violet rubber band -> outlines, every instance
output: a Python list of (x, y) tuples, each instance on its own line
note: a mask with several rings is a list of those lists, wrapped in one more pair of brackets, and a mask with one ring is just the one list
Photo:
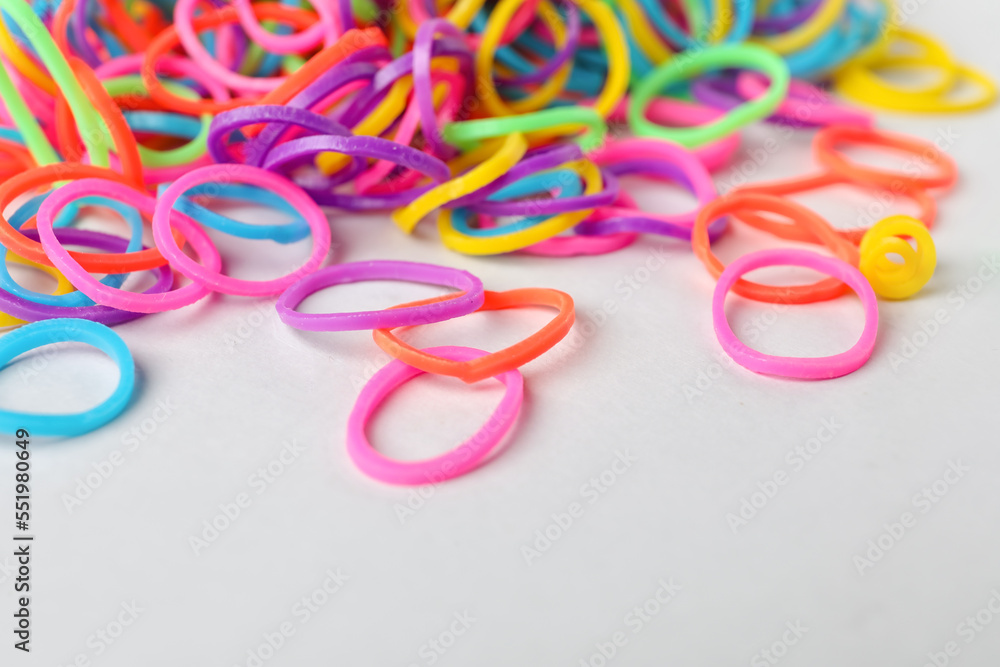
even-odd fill
[(440, 160), (419, 150), (380, 137), (323, 135), (306, 137), (288, 141), (277, 146), (270, 152), (262, 168), (272, 171), (277, 171), (323, 152), (334, 152), (356, 157), (384, 160), (418, 171), (440, 183), (451, 179), (451, 173), (447, 165)]
[(263, 132), (255, 138), (245, 142), (244, 155), (244, 163), (251, 166), (260, 167), (268, 157), (269, 152), (280, 137), (281, 133), (293, 126), (315, 133), (325, 135), (350, 136), (350, 130), (341, 124), (317, 113), (303, 109), (277, 105), (259, 105), (235, 108), (221, 113), (212, 121), (207, 140), (207, 148), (213, 159), (219, 163), (236, 161), (226, 147), (225, 139), (228, 134), (242, 127), (260, 123), (271, 123), (280, 124), (280, 131), (266, 138)]
[[(436, 483), (464, 475), (479, 467), (502, 440), (515, 421), (523, 399), (523, 377), (518, 370), (512, 369), (494, 377), (507, 387), (503, 398), (482, 429), (459, 446), (440, 456), (418, 461), (399, 461), (388, 458), (373, 448), (365, 433), (367, 422), (389, 394), (407, 381), (425, 373), (398, 360), (393, 360), (375, 374), (362, 390), (349, 416), (347, 430), (347, 452), (354, 463), (365, 475), (386, 483), (405, 485), (415, 485)], [(446, 346), (426, 349), (426, 352), (456, 361), (467, 361), (486, 355), (484, 351), (470, 348)]]
[[(728, 72), (708, 75), (697, 78), (691, 83), (691, 91), (695, 99), (702, 103), (720, 110), (729, 110), (745, 104), (746, 100), (738, 93), (735, 74)], [(823, 124), (812, 120), (802, 120), (776, 112), (768, 116), (765, 121), (772, 124), (778, 124), (798, 128), (810, 128), (819, 127)]]
[(602, 170), (604, 189), (598, 193), (571, 197), (521, 201), (500, 201), (484, 200), (469, 206), (471, 210), (493, 216), (519, 216), (554, 215), (611, 205), (617, 198), (620, 190), (618, 180), (615, 175)]
[[(102, 305), (67, 307), (44, 305), (18, 297), (0, 288), (0, 310), (23, 320), (32, 321), (67, 317), (85, 319), (101, 323), (110, 326), (134, 320), (144, 315), (140, 313), (126, 311)], [(94, 231), (74, 228), (58, 228), (53, 231), (60, 243), (82, 246), (105, 252), (123, 252), (127, 250), (128, 241), (122, 238)], [(173, 283), (173, 275), (168, 265), (165, 264), (153, 270), (157, 273), (157, 281), (144, 292), (147, 294), (159, 294), (168, 291)], [(20, 232), (28, 238), (36, 241), (40, 238), (37, 229), (25, 229)]]
[[(479, 278), (465, 271), (437, 265), (403, 261), (376, 260), (372, 261), (333, 265), (304, 277), (284, 291), (277, 301), (276, 308), (280, 319), (286, 324), (298, 329), (312, 331), (340, 331), (369, 330), (436, 323), (476, 312), (483, 304), (485, 296), (483, 285)], [(369, 280), (393, 280), (452, 287), (462, 291), (453, 297), (427, 305), (371, 311), (340, 313), (306, 314), (295, 310), (307, 297), (324, 288)]]
[(423, 134), (433, 153), (447, 158), (453, 156), (456, 151), (445, 143), (442, 138), (433, 103), (433, 83), (431, 79), (431, 63), (435, 33), (444, 33), (461, 40), (464, 34), (448, 20), (436, 18), (425, 22), (418, 29), (412, 49), (413, 94), (419, 113)]

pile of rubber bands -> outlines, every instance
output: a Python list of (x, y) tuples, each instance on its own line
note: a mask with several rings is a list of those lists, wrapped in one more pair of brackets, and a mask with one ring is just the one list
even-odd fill
[[(717, 283), (712, 309), (719, 342), (737, 362), (758, 373), (799, 378), (833, 378), (855, 371), (872, 355), (878, 327), (877, 297), (900, 300), (914, 295), (931, 277), (937, 260), (931, 235), (937, 196), (956, 182), (956, 165), (935, 143), (877, 130), (870, 110), (945, 113), (985, 108), (997, 97), (994, 83), (930, 37), (905, 27), (907, 14), (889, 0), (395, 0), (34, 0), (0, 0), (0, 245), (0, 312), (10, 331), (0, 338), (3, 363), (40, 346), (63, 341), (85, 342), (107, 352), (121, 368), (113, 396), (87, 412), (64, 415), (0, 412), (0, 431), (71, 437), (98, 428), (125, 410), (133, 391), (135, 361), (110, 326), (195, 303), (215, 293), (278, 298), (277, 313), (288, 326), (315, 331), (373, 330), (376, 344), (395, 358), (364, 387), (349, 420), (348, 453), (365, 473), (383, 481), (415, 485), (457, 476), (477, 467), (510, 429), (522, 401), (521, 366), (554, 346), (574, 326), (573, 300), (565, 293), (541, 287), (491, 293), (468, 272), (418, 262), (378, 261), (327, 265), (337, 211), (369, 212), (406, 233), (431, 224), (447, 249), (473, 255), (528, 253), (556, 258), (618, 252), (643, 235), (667, 236), (690, 245)], [(446, 455), (423, 461), (394, 461), (377, 452), (365, 435), (366, 422), (389, 392), (422, 372), (449, 375), (470, 383), (495, 378), (507, 387), (500, 405), (481, 432)], [(736, 338), (723, 311), (728, 291), (759, 301), (800, 305), (858, 293), (867, 318), (860, 341), (847, 352), (824, 358), (773, 357), (753, 350)], [(712, 177), (740, 149), (742, 129), (761, 120), (793, 131), (814, 131), (812, 174), (784, 182), (751, 183), (720, 196)], [(432, 324), (478, 311), (526, 307), (552, 307), (559, 314), (531, 337), (496, 353), (453, 347), (420, 350), (406, 343), (396, 329)], [(361, 313), (303, 313), (295, 309), (311, 294), (336, 284), (398, 279), (453, 289), (439, 298)], [(310, 239), (311, 251), (296, 269), (267, 281), (232, 278), (206, 229), (246, 239), (287, 244)], [(846, 184), (892, 206), (901, 199), (917, 203), (919, 217), (891, 215), (867, 228), (840, 229), (789, 197), (805, 191)], [(711, 247), (736, 222), (783, 239), (825, 246), (825, 254), (786, 247), (747, 254), (725, 268)], [(619, 183), (624, 175), (680, 185), (698, 200), (695, 211), (644, 211)], [(754, 269), (775, 265), (807, 266), (830, 277), (809, 285), (771, 286), (741, 278)], [(911, 155), (906, 169), (886, 170), (852, 161), (845, 149), (858, 146)], [(58, 281), (53, 294), (35, 293), (13, 280), (7, 260), (47, 272)], [(219, 212), (219, 203), (249, 204), (292, 221), (249, 225)], [(129, 238), (73, 226), (96, 210), (127, 223)], [(888, 71), (932, 73), (915, 86), (895, 84)], [(150, 274), (144, 291), (126, 289), (128, 277)]]

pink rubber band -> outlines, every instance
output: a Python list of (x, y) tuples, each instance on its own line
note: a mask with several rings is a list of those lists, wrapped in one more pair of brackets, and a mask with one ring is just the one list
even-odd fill
[[(150, 294), (129, 292), (107, 286), (89, 274), (60, 244), (53, 229), (53, 222), (57, 213), (69, 203), (84, 196), (97, 195), (111, 197), (146, 214), (153, 214), (155, 200), (126, 185), (103, 179), (87, 178), (72, 182), (57, 189), (42, 203), (37, 215), (37, 228), (41, 244), (48, 258), (75, 287), (99, 304), (131, 312), (153, 313), (176, 309), (198, 301), (211, 293), (205, 286), (193, 283), (169, 292)], [(221, 257), (208, 235), (188, 217), (175, 211), (172, 223), (183, 235), (200, 260), (211, 270), (221, 270)]]
[(178, 0), (175, 6), (174, 17), (174, 25), (179, 41), (187, 53), (188, 57), (207, 73), (234, 91), (241, 93), (266, 93), (278, 87), (287, 77), (253, 77), (242, 75), (226, 67), (212, 56), (201, 42), (193, 26), (193, 13), (198, 0)]
[(333, 10), (333, 2), (326, 0), (310, 4), (319, 16), (319, 21), (306, 30), (290, 35), (278, 35), (270, 32), (262, 27), (255, 16), (250, 0), (231, 0), (236, 10), (240, 25), (251, 39), (270, 53), (283, 54), (307, 52), (314, 49), (322, 42), (325, 48), (331, 46), (343, 33), (338, 18)]
[[(237, 164), (221, 164), (198, 168), (189, 172), (170, 185), (161, 195), (154, 212), (152, 226), (154, 243), (173, 268), (193, 281), (217, 292), (245, 296), (266, 296), (280, 293), (303, 276), (318, 269), (326, 257), (331, 245), (331, 232), (327, 218), (317, 204), (300, 188), (289, 180), (271, 172), (252, 166)], [(277, 194), (298, 210), (312, 230), (313, 250), (309, 258), (299, 269), (279, 278), (263, 281), (240, 279), (221, 274), (218, 266), (204, 266), (186, 255), (178, 246), (171, 232), (171, 226), (176, 219), (172, 215), (174, 202), (190, 188), (215, 180), (225, 182), (239, 182), (254, 185)]]
[[(715, 289), (712, 306), (714, 326), (718, 340), (727, 354), (743, 367), (758, 373), (804, 379), (832, 379), (854, 372), (867, 362), (873, 352), (878, 330), (878, 310), (876, 296), (869, 282), (858, 269), (838, 259), (803, 250), (793, 249), (770, 249), (743, 255), (727, 267), (721, 275)], [(865, 309), (865, 326), (857, 343), (845, 352), (825, 357), (786, 357), (764, 354), (745, 345), (732, 330), (725, 313), (725, 300), (730, 289), (744, 274), (759, 268), (779, 265), (810, 268), (843, 281), (857, 293)]]
[[(588, 158), (600, 167), (634, 159), (651, 158), (666, 161), (677, 167), (689, 181), (690, 190), (696, 198), (698, 203), (695, 209), (683, 213), (670, 215), (654, 214), (653, 216), (666, 222), (686, 227), (693, 228), (698, 211), (718, 197), (718, 192), (707, 167), (697, 155), (697, 151), (691, 151), (682, 146), (657, 139), (628, 138), (617, 140), (608, 140), (603, 146), (589, 154)], [(607, 218), (622, 214), (618, 211), (603, 216)]]
[[(375, 374), (362, 390), (348, 420), (347, 437), (347, 450), (351, 459), (363, 473), (382, 482), (401, 485), (419, 485), (436, 483), (461, 476), (473, 470), (483, 463), (485, 458), (500, 442), (514, 423), (523, 399), (523, 377), (518, 370), (512, 369), (494, 377), (507, 387), (503, 398), (482, 429), (455, 449), (436, 457), (418, 461), (399, 461), (388, 458), (375, 450), (367, 438), (365, 428), (372, 415), (389, 394), (404, 383), (425, 372), (394, 359)], [(457, 361), (466, 361), (486, 355), (484, 351), (463, 347), (446, 346), (426, 349), (425, 352)]]
[[(829, 94), (812, 84), (802, 80), (792, 79), (789, 84), (788, 95), (779, 105), (774, 114), (792, 120), (819, 125), (847, 125), (869, 128), (874, 126), (874, 116), (861, 110), (835, 104)], [(739, 73), (736, 83), (738, 94), (748, 101), (765, 95), (770, 85), (766, 76), (758, 72), (744, 70)]]

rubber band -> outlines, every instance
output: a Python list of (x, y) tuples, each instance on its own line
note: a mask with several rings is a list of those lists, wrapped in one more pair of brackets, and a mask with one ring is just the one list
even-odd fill
[[(484, 303), (484, 289), (481, 281), (469, 272), (436, 265), (401, 261), (369, 261), (331, 266), (304, 277), (283, 292), (276, 305), (279, 317), (286, 324), (301, 330), (328, 331), (367, 330), (435, 323), (469, 314), (479, 309)], [(298, 312), (294, 309), (309, 296), (322, 289), (337, 285), (370, 280), (386, 280), (414, 282), (458, 289), (460, 293), (425, 305), (376, 311), (312, 314)]]
[[(246, 296), (264, 296), (280, 293), (303, 276), (316, 270), (325, 259), (331, 244), (331, 232), (326, 216), (305, 192), (286, 179), (279, 178), (270, 172), (245, 165), (212, 165), (194, 170), (184, 175), (162, 192), (156, 203), (152, 226), (154, 241), (173, 268), (198, 284), (217, 292)], [(279, 278), (264, 281), (239, 279), (222, 275), (219, 266), (207, 266), (193, 260), (184, 253), (171, 232), (171, 227), (179, 217), (173, 215), (173, 203), (191, 188), (210, 181), (227, 179), (269, 189), (297, 208), (312, 230), (313, 248), (309, 258), (301, 267)]]
[(497, 147), (492, 156), (464, 174), (444, 183), (421, 195), (403, 208), (394, 212), (392, 216), (393, 221), (406, 233), (411, 233), (422, 218), (432, 211), (493, 182), (518, 162), (527, 150), (527, 143), (522, 133), (510, 133)]
[[(145, 313), (161, 312), (189, 305), (207, 296), (210, 290), (195, 281), (169, 292), (134, 293), (112, 288), (97, 281), (74, 256), (63, 248), (52, 225), (53, 215), (63, 206), (79, 198), (92, 195), (96, 192), (112, 197), (147, 214), (153, 213), (154, 200), (123, 184), (96, 178), (84, 178), (59, 188), (44, 202), (38, 216), (38, 232), (41, 244), (52, 264), (58, 268), (77, 289), (86, 294), (98, 304), (132, 312)], [(221, 257), (207, 234), (191, 221), (177, 212), (171, 221), (205, 266), (206, 270), (221, 271)]]
[[(62, 274), (52, 267), (42, 265), (9, 253), (3, 249), (4, 257), (0, 264), (0, 278), (4, 275), (10, 275), (6, 262), (10, 261), (45, 273), (57, 281), (51, 293), (51, 296), (57, 296), (68, 295), (76, 290)], [(0, 328), (20, 326), (29, 322), (0, 310)], [(11, 284), (17, 285), (17, 283), (10, 279)], [(0, 288), (7, 288), (6, 284)]]
[[(469, 230), (460, 216), (466, 215), (465, 209), (458, 208), (454, 210), (443, 209), (439, 212), (438, 229), (442, 241), (446, 247), (465, 254), (486, 255), (506, 253), (525, 248), (555, 236), (573, 227), (584, 220), (594, 211), (592, 207), (560, 213), (542, 221), (529, 220), (488, 230), (482, 233)], [(601, 191), (604, 180), (599, 169), (592, 162), (584, 160), (566, 166), (579, 172), (585, 181), (584, 196), (594, 195)], [(616, 191), (612, 190), (608, 203), (613, 199)]]
[[(856, 371), (867, 362), (873, 352), (878, 330), (878, 309), (875, 295), (867, 281), (855, 267), (840, 260), (808, 251), (792, 249), (777, 249), (761, 251), (742, 256), (730, 265), (721, 275), (715, 289), (712, 305), (714, 327), (719, 341), (726, 353), (737, 363), (753, 372), (803, 379), (830, 379), (843, 376)], [(760, 268), (779, 265), (787, 265), (809, 268), (831, 276), (831, 280), (847, 285), (859, 295), (865, 312), (865, 325), (857, 343), (845, 352), (825, 357), (783, 357), (765, 354), (750, 348), (737, 338), (725, 316), (725, 300), (727, 294), (745, 273)]]
[[(857, 182), (898, 187), (902, 184), (928, 189), (951, 187), (957, 179), (957, 167), (953, 159), (942, 151), (933, 143), (909, 136), (890, 133), (878, 130), (838, 126), (825, 128), (814, 136), (813, 148), (817, 161), (832, 171)], [(874, 147), (883, 147), (910, 154), (917, 162), (918, 172), (929, 164), (937, 168), (938, 173), (926, 176), (909, 174), (909, 170), (897, 171), (864, 166), (851, 160), (835, 149), (843, 143)]]
[[(713, 277), (718, 278), (724, 273), (725, 267), (712, 251), (708, 234), (708, 222), (724, 215), (736, 213), (743, 209), (776, 213), (803, 227), (830, 249), (837, 258), (853, 266), (858, 264), (858, 252), (855, 246), (837, 234), (823, 218), (809, 209), (794, 202), (769, 195), (744, 192), (737, 192), (723, 196), (702, 209), (699, 213), (692, 234), (692, 246), (694, 253), (702, 262)], [(832, 277), (807, 285), (778, 286), (761, 284), (740, 278), (727, 288), (744, 297), (758, 301), (788, 304), (809, 303), (837, 298), (848, 288), (842, 281)]]
[[(0, 310), (27, 321), (34, 321), (70, 317), (90, 320), (111, 326), (137, 319), (144, 314), (100, 305), (68, 307), (40, 304), (33, 300), (22, 299), (0, 288)], [(110, 252), (122, 252), (126, 247), (127, 241), (118, 237), (88, 230), (68, 228), (58, 228), (53, 231), (60, 243), (80, 245)], [(170, 289), (173, 283), (173, 274), (167, 264), (153, 269), (157, 278), (152, 286), (144, 291), (148, 294), (160, 294)], [(32, 240), (39, 240), (37, 229), (24, 230), (25, 235)], [(110, 286), (116, 283), (108, 279), (118, 277), (111, 274), (100, 281)]]
[[(406, 485), (435, 484), (467, 474), (482, 464), (511, 428), (517, 416), (523, 397), (523, 378), (515, 368), (496, 375), (496, 379), (505, 385), (506, 389), (502, 400), (482, 429), (456, 448), (440, 456), (418, 461), (399, 461), (388, 458), (373, 448), (365, 433), (368, 420), (389, 394), (407, 381), (420, 375), (424, 372), (397, 361), (392, 361), (375, 374), (364, 387), (348, 419), (347, 438), (347, 450), (351, 459), (362, 472), (372, 478), (386, 483)], [(484, 352), (471, 348), (449, 346), (430, 348), (427, 352), (455, 360), (473, 359)]]
[[(750, 45), (724, 45), (704, 49), (685, 57), (671, 60), (663, 64), (646, 77), (633, 92), (629, 105), (629, 124), (638, 136), (650, 136), (675, 142), (693, 148), (712, 142), (748, 124), (771, 115), (786, 96), (789, 84), (788, 68), (781, 59), (763, 48)], [(758, 69), (770, 79), (771, 85), (767, 93), (732, 110), (720, 119), (699, 127), (679, 128), (664, 128), (656, 125), (645, 118), (645, 110), (654, 96), (670, 85), (699, 75), (707, 71), (726, 67), (734, 67)]]
[(44, 345), (63, 342), (81, 342), (97, 348), (109, 356), (118, 365), (119, 375), (117, 386), (109, 397), (93, 408), (79, 413), (69, 414), (26, 413), (0, 409), (0, 432), (14, 434), (23, 429), (35, 436), (57, 436), (72, 437), (93, 431), (109, 422), (123, 411), (130, 400), (134, 389), (135, 371), (133, 358), (123, 340), (106, 326), (85, 320), (69, 319), (54, 319), (29, 324), (7, 334), (0, 338), (0, 361), (6, 366), (19, 356)]
[(847, 5), (847, 0), (825, 0), (809, 18), (791, 30), (776, 35), (760, 36), (754, 37), (755, 41), (780, 55), (786, 55), (807, 47), (830, 29), (845, 10)]
[[(920, 221), (908, 216), (898, 215), (881, 220), (866, 233), (859, 247), (860, 260), (859, 268), (879, 296), (891, 299), (906, 299), (916, 294), (928, 283), (934, 272), (937, 260), (934, 242), (926, 227)], [(898, 255), (904, 260), (902, 266), (889, 262), (886, 256), (890, 253)], [(915, 248), (907, 242), (906, 237), (914, 240)]]
[[(0, 211), (4, 210), (19, 196), (36, 188), (60, 181), (86, 179), (103, 180), (109, 188), (130, 184), (130, 180), (125, 176), (103, 168), (87, 165), (66, 163), (45, 166), (20, 174), (0, 184)], [(70, 258), (88, 272), (99, 273), (125, 273), (150, 269), (167, 263), (157, 248), (149, 248), (138, 252), (123, 254), (101, 254), (69, 251)], [(54, 265), (39, 242), (33, 241), (12, 226), (4, 216), (0, 214), (0, 243), (20, 256), (45, 265)]]
[[(933, 227), (937, 214), (937, 202), (925, 189), (895, 182), (891, 187), (884, 187), (864, 182), (860, 183), (831, 172), (824, 172), (819, 174), (765, 183), (756, 183), (740, 188), (733, 192), (750, 192), (784, 197), (834, 186), (850, 186), (870, 192), (873, 202), (861, 211), (862, 215), (875, 219), (883, 215), (887, 206), (891, 205), (900, 197), (910, 200), (917, 205), (920, 210), (918, 217), (927, 228)], [(744, 210), (734, 215), (743, 222), (780, 238), (800, 242), (817, 243), (817, 239), (809, 230), (800, 226), (776, 221), (752, 211)], [(870, 227), (862, 226), (836, 229), (836, 233), (857, 246)]]
[[(520, 367), (547, 351), (567, 335), (575, 319), (573, 300), (569, 295), (556, 290), (543, 288), (529, 288), (497, 292), (485, 291), (485, 301), (478, 311), (487, 311), (534, 306), (543, 306), (558, 309), (557, 315), (537, 332), (521, 341), (499, 351), (479, 356), (473, 359), (458, 361), (435, 355), (432, 350), (419, 350), (400, 340), (391, 329), (377, 329), (373, 331), (374, 340), (382, 350), (396, 359), (425, 372), (456, 377), (467, 383), (473, 383)], [(424, 300), (396, 306), (400, 308), (418, 307), (434, 300)]]

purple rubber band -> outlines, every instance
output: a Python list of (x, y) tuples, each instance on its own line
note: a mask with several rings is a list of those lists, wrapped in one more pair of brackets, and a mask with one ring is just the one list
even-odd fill
[[(701, 103), (724, 111), (732, 109), (748, 102), (738, 92), (736, 82), (736, 72), (725, 72), (700, 77), (694, 80), (691, 85), (691, 91), (696, 100)], [(820, 127), (821, 124), (805, 121), (775, 113), (765, 119), (767, 123), (778, 124), (798, 128), (807, 128)]]
[(456, 150), (444, 142), (437, 119), (433, 102), (433, 84), (431, 78), (431, 64), (435, 34), (443, 33), (462, 40), (463, 34), (456, 26), (446, 19), (436, 18), (423, 23), (418, 30), (412, 50), (412, 69), (414, 97), (417, 104), (423, 136), (435, 155), (448, 159), (456, 154)]
[[(621, 216), (597, 221), (581, 223), (574, 228), (577, 234), (588, 236), (607, 236), (615, 233), (628, 232), (655, 234), (690, 241), (692, 237), (692, 227), (698, 212), (697, 208), (690, 212), (679, 215), (674, 221), (667, 221), (662, 218), (645, 215), (639, 210), (634, 215)], [(619, 176), (631, 174), (640, 174), (656, 176), (676, 182), (695, 194), (689, 178), (679, 166), (666, 160), (650, 158), (623, 161), (602, 167), (605, 172)], [(708, 227), (710, 241), (715, 242), (725, 231), (728, 224), (728, 217), (721, 217), (711, 222)]]
[(319, 153), (326, 152), (342, 153), (349, 156), (388, 161), (421, 172), (439, 183), (451, 180), (451, 173), (447, 165), (440, 160), (419, 150), (378, 137), (321, 135), (299, 138), (280, 144), (270, 152), (263, 168), (274, 171), (278, 171), (306, 160)]
[(619, 197), (619, 183), (616, 177), (602, 169), (604, 189), (600, 192), (594, 194), (560, 198), (527, 200), (523, 201), (498, 201), (484, 200), (468, 207), (477, 212), (492, 216), (524, 216), (551, 215), (609, 206)]
[(226, 148), (225, 139), (229, 133), (239, 128), (259, 123), (274, 123), (281, 128), (276, 135), (265, 140), (262, 132), (256, 140), (251, 140), (245, 151), (245, 164), (260, 167), (266, 160), (273, 145), (284, 131), (293, 126), (321, 135), (351, 136), (350, 130), (339, 123), (319, 114), (304, 109), (275, 105), (259, 105), (235, 108), (221, 113), (212, 121), (207, 141), (208, 152), (217, 163), (238, 162)]
[[(337, 331), (368, 330), (435, 323), (476, 312), (483, 304), (485, 296), (483, 283), (475, 276), (463, 270), (429, 264), (401, 261), (379, 260), (334, 265), (308, 275), (285, 290), (278, 299), (276, 307), (280, 319), (286, 324), (298, 329), (312, 331)], [(305, 314), (295, 310), (307, 297), (324, 288), (369, 280), (394, 280), (452, 287), (463, 291), (452, 298), (425, 305), (382, 310), (341, 313)]]
[[(0, 310), (20, 319), (31, 321), (68, 317), (86, 319), (110, 326), (134, 320), (145, 314), (125, 311), (102, 305), (75, 307), (63, 307), (40, 304), (15, 296), (0, 288)], [(73, 228), (56, 228), (54, 233), (62, 244), (79, 245), (107, 252), (125, 252), (129, 240), (100, 232)], [(173, 285), (173, 275), (168, 264), (156, 268), (158, 275), (156, 283), (144, 292), (148, 294), (166, 293)], [(21, 233), (31, 240), (39, 240), (37, 229), (22, 229)]]

